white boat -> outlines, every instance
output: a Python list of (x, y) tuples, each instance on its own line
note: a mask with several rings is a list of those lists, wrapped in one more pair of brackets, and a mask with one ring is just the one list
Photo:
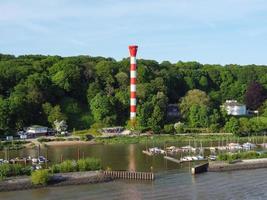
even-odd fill
[(244, 150), (250, 150), (256, 147), (256, 145), (252, 143), (247, 142), (242, 145), (242, 146)]
[(196, 156), (192, 156), (192, 160), (198, 160), (198, 157)]
[(32, 158), (31, 161), (32, 159), (32, 163), (38, 163), (38, 159), (36, 158)]
[(149, 152), (153, 154), (164, 154), (165, 152), (165, 151), (157, 147), (152, 147), (154, 148), (149, 148)]
[(200, 155), (197, 155), (198, 160), (204, 160), (204, 157)]
[(217, 156), (215, 155), (211, 155), (208, 157), (211, 161), (215, 161), (217, 158)]
[(195, 155), (197, 156), (186, 156), (180, 159), (182, 161), (197, 161), (204, 160), (204, 157), (200, 155)]
[(187, 152), (192, 151), (192, 149), (193, 147), (189, 145), (182, 147), (181, 148), (183, 152)]
[(211, 152), (215, 152), (216, 150), (216, 148), (215, 147), (211, 147), (209, 148)]
[(238, 143), (230, 143), (227, 145), (227, 149), (231, 151), (232, 150), (242, 150), (242, 146)]
[(38, 163), (43, 163), (47, 162), (47, 159), (43, 156), (39, 156), (38, 159)]
[(227, 147), (225, 146), (219, 146), (216, 148), (220, 151), (226, 151), (227, 149)]

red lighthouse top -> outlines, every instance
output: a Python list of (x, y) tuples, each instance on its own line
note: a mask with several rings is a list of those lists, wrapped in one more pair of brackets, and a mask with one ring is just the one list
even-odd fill
[(136, 45), (131, 45), (129, 46), (130, 56), (135, 57), (137, 53), (138, 46)]

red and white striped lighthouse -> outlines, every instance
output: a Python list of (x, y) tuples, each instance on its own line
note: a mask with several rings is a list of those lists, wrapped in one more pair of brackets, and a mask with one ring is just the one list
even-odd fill
[(134, 45), (130, 45), (132, 46), (129, 46), (130, 56), (130, 119), (132, 123), (132, 125), (135, 125), (136, 115), (136, 103), (137, 105), (136, 96), (136, 74), (137, 76), (136, 69), (136, 57), (138, 46)]

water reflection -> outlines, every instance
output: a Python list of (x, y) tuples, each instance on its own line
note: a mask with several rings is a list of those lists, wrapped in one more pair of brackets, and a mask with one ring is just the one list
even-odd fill
[(135, 150), (136, 152), (135, 147), (135, 145), (131, 144), (129, 146), (129, 155), (128, 157), (129, 161), (128, 170), (131, 171), (137, 171), (136, 168), (136, 159)]

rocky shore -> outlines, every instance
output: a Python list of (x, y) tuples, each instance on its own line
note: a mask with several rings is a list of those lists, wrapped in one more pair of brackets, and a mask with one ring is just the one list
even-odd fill
[(239, 170), (254, 169), (263, 168), (267, 168), (267, 158), (263, 158), (261, 159), (257, 159), (241, 160), (241, 161), (230, 164), (226, 162), (221, 162), (217, 161), (213, 162), (210, 162), (209, 165), (208, 171), (211, 172), (217, 172), (228, 171)]
[(73, 185), (88, 184), (106, 182), (111, 181), (114, 179), (109, 176), (103, 174), (102, 172), (98, 171), (91, 171), (89, 172), (82, 172), (62, 173), (54, 174), (51, 179), (51, 180), (48, 185), (45, 186), (41, 185), (36, 186), (31, 183), (30, 177), (25, 176), (21, 177), (10, 177), (3, 181), (0, 181), (0, 192), (9, 191), (22, 190), (39, 188), (46, 187), (53, 187), (60, 186)]

